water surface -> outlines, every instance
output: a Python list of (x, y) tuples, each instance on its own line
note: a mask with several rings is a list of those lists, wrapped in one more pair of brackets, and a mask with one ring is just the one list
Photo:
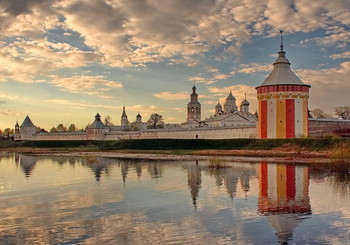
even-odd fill
[(238, 163), (230, 163), (228, 168), (211, 168), (218, 163), (214, 161), (167, 161), (106, 158), (100, 157), (53, 157), (35, 156), (12, 153), (2, 153), (0, 161), (0, 244), (287, 244), (350, 244), (350, 182), (349, 173), (339, 173), (301, 166), (292, 166), (263, 162), (258, 164)]

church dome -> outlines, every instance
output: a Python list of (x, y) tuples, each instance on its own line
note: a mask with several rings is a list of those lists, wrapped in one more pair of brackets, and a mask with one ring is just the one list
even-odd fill
[(245, 105), (248, 106), (251, 104), (245, 99), (244, 99), (241, 104), (241, 105)]
[(233, 96), (231, 90), (230, 93), (227, 98), (226, 100), (235, 100), (235, 97)]
[(215, 108), (220, 109), (222, 109), (222, 105), (218, 102), (218, 103), (215, 107)]

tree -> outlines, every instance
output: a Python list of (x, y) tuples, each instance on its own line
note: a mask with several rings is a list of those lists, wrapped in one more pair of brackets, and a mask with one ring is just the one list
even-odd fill
[(113, 124), (111, 120), (112, 120), (112, 117), (111, 117), (107, 115), (104, 120), (105, 127), (106, 126), (112, 126)]
[(5, 135), (3, 136), (9, 139), (11, 135), (12, 136), (14, 134), (14, 130), (9, 128), (6, 128), (4, 131), (3, 135)]
[(164, 126), (164, 122), (162, 116), (156, 113), (155, 114), (151, 114), (151, 115), (148, 121), (147, 122), (148, 125), (147, 128), (152, 129), (163, 128)]
[(322, 109), (318, 108), (314, 108), (316, 109), (312, 109), (310, 112), (311, 116), (314, 118), (331, 118), (331, 115), (329, 114), (324, 113)]
[(66, 127), (62, 124), (59, 124), (56, 129), (57, 129), (57, 132), (65, 132), (66, 131)]
[(71, 124), (68, 129), (67, 131), (69, 132), (73, 132), (77, 130), (76, 126), (74, 125), (76, 124)]
[(84, 131), (86, 131), (91, 125), (89, 122), (85, 127)]
[(58, 130), (54, 127), (53, 126), (50, 130), (50, 133), (56, 133), (57, 131)]
[(338, 106), (340, 107), (335, 107), (334, 112), (335, 110), (335, 115), (342, 119), (345, 119), (350, 120), (350, 107), (346, 106)]

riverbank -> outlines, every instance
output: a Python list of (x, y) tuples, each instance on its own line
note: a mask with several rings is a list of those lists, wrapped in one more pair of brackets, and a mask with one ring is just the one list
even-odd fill
[(204, 159), (209, 160), (230, 161), (259, 162), (263, 161), (274, 162), (301, 163), (325, 163), (335, 160), (350, 159), (350, 139), (338, 138), (308, 138), (306, 139), (270, 139), (266, 140), (250, 139), (214, 140), (182, 140), (164, 139), (142, 140), (104, 141), (38, 141), (16, 142), (2, 142), (0, 145), (3, 151), (12, 151), (38, 155), (56, 155), (79, 156), (100, 156), (126, 158), (153, 159), (172, 160), (200, 160)]
[[(350, 139), (292, 139), (290, 140), (242, 140), (212, 141), (204, 142), (198, 141), (192, 142), (184, 141), (181, 147), (175, 148), (176, 144), (181, 143), (170, 140), (131, 141), (119, 142), (51, 142), (29, 142), (16, 143), (16, 146), (8, 147), (1, 147), (5, 151), (20, 152), (25, 154), (67, 156), (97, 156), (123, 158), (152, 159), (167, 160), (201, 160), (233, 162), (278, 162), (300, 164), (326, 164), (330, 162), (350, 159)], [(193, 145), (191, 149), (187, 149), (189, 144)], [(211, 144), (211, 149), (205, 145)]]

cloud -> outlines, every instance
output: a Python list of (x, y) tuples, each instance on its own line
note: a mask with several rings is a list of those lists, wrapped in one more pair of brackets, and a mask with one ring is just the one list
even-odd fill
[(237, 72), (242, 73), (248, 73), (248, 74), (260, 72), (264, 72), (271, 71), (273, 68), (271, 64), (267, 65), (263, 65), (255, 63), (252, 63), (248, 64), (242, 64)]
[(17, 116), (19, 115), (18, 112), (16, 112), (10, 109), (0, 109), (0, 115), (7, 116)]
[(334, 60), (335, 59), (343, 59), (350, 58), (350, 51), (348, 51), (338, 54), (334, 54), (329, 57)]
[(80, 101), (76, 101), (57, 99), (53, 99), (51, 100), (45, 100), (46, 103), (52, 103), (60, 105), (68, 106), (72, 108), (79, 109), (95, 108), (100, 109), (98, 108), (105, 109), (115, 109), (115, 106), (111, 105), (99, 104), (89, 104), (85, 102)]
[(30, 41), (23, 39), (19, 39), (10, 44), (2, 43), (0, 51), (0, 71), (2, 74), (2, 80), (4, 81), (9, 79), (13, 79), (24, 82), (33, 82), (33, 81), (37, 75), (44, 75), (52, 71), (63, 68), (76, 68), (84, 66), (90, 63), (96, 62), (100, 60), (100, 55), (91, 51), (82, 51), (66, 43), (53, 43), (46, 40), (34, 41)]
[(176, 93), (168, 92), (159, 92), (161, 93), (156, 93), (152, 95), (155, 97), (164, 100), (184, 100), (189, 98), (189, 94), (185, 92)]
[(340, 66), (335, 68), (315, 70), (297, 70), (296, 73), (301, 79), (305, 83), (311, 85), (310, 92), (310, 97), (309, 101), (311, 110), (313, 108), (320, 108), (329, 113), (333, 113), (335, 106), (340, 106), (349, 105), (348, 97), (349, 97), (350, 86), (349, 82), (350, 72), (350, 61), (340, 63)]
[(84, 94), (104, 96), (106, 92), (112, 89), (119, 89), (123, 87), (122, 83), (118, 81), (114, 81), (106, 80), (106, 78), (102, 76), (78, 76), (66, 77), (52, 76), (52, 80), (51, 83), (65, 91), (68, 91), (72, 93), (80, 93)]
[[(64, 35), (72, 31), (78, 33), (82, 38), (85, 45), (95, 51), (93, 55), (100, 54), (103, 59), (98, 61), (115, 67), (136, 66), (143, 66), (149, 63), (168, 62), (172, 64), (179, 63), (192, 66), (200, 64), (199, 60), (201, 56), (223, 45), (228, 45), (217, 57), (224, 57), (228, 52), (237, 56), (241, 55), (241, 47), (256, 36), (276, 36), (281, 28), (287, 33), (315, 31), (321, 28), (325, 30), (326, 36), (322, 38), (309, 39), (321, 45), (334, 45), (342, 47), (350, 42), (350, 35), (346, 28), (350, 24), (349, 1), (340, 0), (326, 1), (318, 1), (300, 0), (291, 2), (287, 0), (266, 0), (258, 1), (248, 0), (238, 1), (224, 0), (220, 1), (210, 0), (197, 1), (193, 0), (163, 1), (151, 0), (147, 1), (75, 0), (46, 0), (7, 1), (1, 0), (0, 8), (4, 10), (0, 15), (0, 30), (3, 36), (12, 37), (25, 37), (27, 41), (43, 42), (42, 38), (48, 30), (63, 29)], [(53, 49), (51, 54), (63, 51)], [(43, 66), (56, 68), (47, 64)]]

